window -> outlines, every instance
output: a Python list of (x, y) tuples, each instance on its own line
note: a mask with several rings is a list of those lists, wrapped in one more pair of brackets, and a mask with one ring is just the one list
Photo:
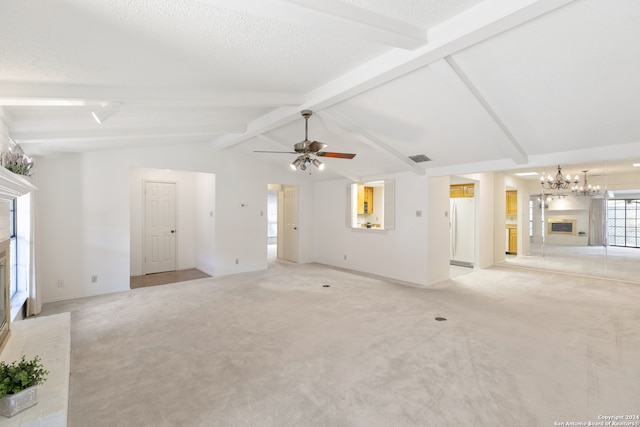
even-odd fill
[(17, 271), (18, 267), (17, 256), (17, 248), (16, 207), (16, 199), (12, 199), (10, 203), (9, 223), (10, 233), (10, 299), (14, 296), (18, 290), (18, 282)]
[(532, 237), (533, 237), (533, 200), (529, 200), (529, 236)]
[(392, 180), (380, 180), (374, 181), (354, 183), (348, 186), (347, 191), (347, 202), (348, 210), (347, 225), (352, 228), (362, 229), (385, 230), (395, 229), (395, 182)]
[(613, 200), (607, 200), (607, 220), (608, 228), (607, 232), (609, 245), (614, 246), (633, 247), (640, 248), (640, 199), (632, 199), (622, 200), (617, 199)]

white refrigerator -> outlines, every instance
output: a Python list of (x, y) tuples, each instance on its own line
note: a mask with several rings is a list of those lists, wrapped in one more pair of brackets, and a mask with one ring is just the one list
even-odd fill
[(475, 198), (450, 198), (450, 264), (468, 267), (473, 267), (475, 259)]

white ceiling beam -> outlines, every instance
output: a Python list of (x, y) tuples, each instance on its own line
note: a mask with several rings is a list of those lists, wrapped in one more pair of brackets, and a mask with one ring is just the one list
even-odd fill
[(323, 30), (328, 34), (333, 34), (343, 38), (354, 38), (363, 39), (386, 45), (403, 49), (415, 49), (427, 43), (427, 30), (414, 25), (385, 16), (336, 0), (200, 0), (201, 2), (238, 11), (249, 14), (273, 19), (308, 28), (312, 28), (316, 31)]
[(122, 104), (130, 104), (142, 106), (179, 107), (268, 107), (288, 105), (298, 105), (305, 100), (301, 94), (262, 92), (220, 92), (165, 89), (160, 91), (154, 88), (113, 86), (101, 86), (58, 84), (10, 83), (0, 83), (0, 105), (29, 105), (33, 106), (48, 105), (100, 105), (106, 102), (112, 102), (116, 101)]
[(245, 129), (244, 125), (225, 125), (216, 127), (210, 126), (203, 128), (192, 127), (186, 128), (176, 128), (156, 129), (152, 131), (147, 129), (141, 130), (130, 129), (126, 130), (104, 130), (98, 129), (90, 131), (73, 131), (51, 132), (21, 133), (11, 133), (9, 137), (18, 143), (23, 144), (50, 142), (67, 142), (72, 140), (81, 141), (100, 141), (109, 140), (140, 139), (160, 137), (211, 136), (227, 133), (242, 133)]
[(405, 155), (397, 150), (392, 146), (365, 129), (361, 127), (351, 120), (338, 113), (324, 110), (317, 113), (325, 119), (329, 119), (343, 128), (351, 132), (364, 143), (377, 149), (400, 161), (404, 166), (406, 170), (412, 171), (419, 175), (425, 175), (425, 170)]
[[(323, 157), (321, 160), (325, 165), (326, 170), (332, 171), (341, 176), (355, 182), (360, 182), (361, 178), (356, 176), (339, 166), (336, 166), (332, 161), (330, 165)], [(265, 135), (258, 135), (257, 138), (264, 141), (274, 144), (284, 149), (290, 151), (292, 146), (285, 144)], [(271, 153), (263, 153), (268, 155)], [(341, 160), (336, 159), (337, 162)]]
[(0, 105), (0, 148), (5, 148), (11, 145), (9, 141), (9, 130), (11, 122), (10, 117), (4, 108)]
[(446, 67), (448, 72), (454, 73), (467, 88), (508, 139), (509, 143), (502, 143), (502, 139), (495, 142), (501, 146), (507, 156), (518, 164), (526, 164), (528, 161), (528, 154), (519, 142), (499, 116), (493, 109), (489, 103), (482, 95), (454, 59), (446, 56), (445, 61), (440, 61), (432, 66)]
[[(537, 155), (531, 155), (528, 164), (528, 169), (549, 167), (554, 171), (558, 163), (563, 164), (572, 164), (575, 169), (582, 169), (574, 166), (586, 163), (593, 164), (594, 159), (600, 159), (602, 166), (606, 166), (607, 161), (618, 161), (625, 158), (633, 159), (638, 157), (640, 150), (640, 142), (634, 142), (634, 143), (605, 146), (583, 149)], [(513, 170), (519, 168), (511, 159), (501, 159), (474, 163), (460, 164), (430, 168), (426, 171), (428, 176), (442, 176), (488, 172), (496, 172)]]
[(221, 137), (213, 141), (214, 146), (226, 148), (273, 129), (292, 122), (299, 118), (300, 109), (310, 109), (316, 111), (324, 109), (428, 65), (510, 29), (514, 28), (565, 5), (575, 0), (495, 0), (482, 2), (477, 6), (429, 30), (429, 44), (413, 51), (394, 49), (347, 73), (335, 80), (308, 93), (305, 101), (296, 108), (280, 108), (251, 122), (247, 127), (247, 132), (241, 135), (230, 135)]

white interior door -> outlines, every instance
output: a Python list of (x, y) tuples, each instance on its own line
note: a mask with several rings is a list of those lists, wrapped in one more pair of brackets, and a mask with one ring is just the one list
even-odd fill
[(289, 261), (298, 262), (298, 193), (298, 187), (294, 186), (285, 186), (284, 191), (284, 205), (283, 220), (284, 224), (283, 255), (284, 259)]
[(175, 210), (176, 184), (163, 182), (145, 182), (145, 253), (143, 269), (144, 274), (172, 271), (176, 270), (176, 215)]

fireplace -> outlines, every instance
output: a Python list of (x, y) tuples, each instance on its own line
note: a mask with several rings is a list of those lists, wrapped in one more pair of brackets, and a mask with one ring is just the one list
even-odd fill
[(565, 219), (551, 218), (548, 220), (548, 224), (547, 233), (550, 235), (576, 235), (576, 219)]
[(0, 244), (0, 351), (2, 350), (9, 336), (10, 330), (10, 281), (9, 274), (10, 266), (9, 262), (10, 244), (10, 239), (5, 239)]

